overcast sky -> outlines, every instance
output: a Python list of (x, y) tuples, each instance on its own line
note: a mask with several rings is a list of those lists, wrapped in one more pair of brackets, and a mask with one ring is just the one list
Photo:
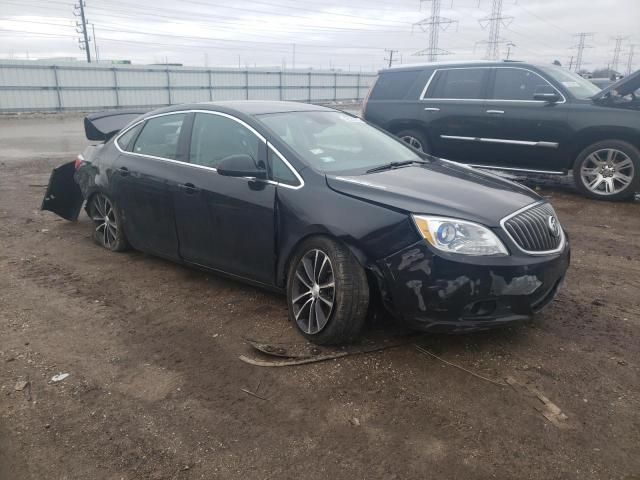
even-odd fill
[[(334, 68), (369, 71), (385, 66), (385, 49), (397, 49), (396, 57), (404, 63), (424, 62), (427, 58), (413, 55), (428, 46), (428, 35), (413, 24), (430, 15), (431, 3), (417, 0), (161, 0), (86, 0), (86, 16), (94, 26), (101, 60), (127, 59), (137, 64), (170, 62), (196, 66), (293, 66), (295, 53), (295, 67)], [(590, 69), (606, 66), (612, 61), (616, 35), (629, 37), (622, 44), (619, 71), (626, 72), (629, 44), (640, 43), (638, 24), (640, 17), (640, 0), (504, 0), (503, 16), (507, 17), (501, 26), (501, 57), (506, 56), (506, 42), (513, 42), (511, 58), (540, 62), (550, 62), (557, 59), (566, 65), (577, 50), (570, 48), (577, 44), (576, 32), (594, 32), (586, 43), (592, 47), (584, 50), (584, 67)], [(74, 2), (66, 0), (0, 0), (0, 58), (84, 57), (78, 46), (79, 35), (75, 32)], [(444, 60), (479, 59), (485, 57), (488, 29), (483, 29), (480, 20), (490, 15), (492, 0), (442, 0), (441, 16), (457, 21), (440, 32), (439, 47), (452, 53), (439, 58)], [(640, 67), (640, 45), (636, 49), (634, 69)]]

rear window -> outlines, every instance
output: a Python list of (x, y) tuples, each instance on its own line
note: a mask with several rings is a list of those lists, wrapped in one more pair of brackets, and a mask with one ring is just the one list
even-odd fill
[(135, 141), (133, 153), (153, 156), (168, 159), (176, 159), (177, 155), (178, 140), (185, 114), (169, 114), (150, 119), (146, 121), (142, 131)]
[(440, 99), (480, 99), (484, 98), (485, 87), (489, 69), (485, 68), (460, 68), (456, 69), (438, 70), (432, 78), (425, 96), (429, 98)]
[(386, 72), (381, 74), (376, 83), (372, 92), (370, 99), (375, 100), (396, 100), (404, 98), (418, 77), (421, 71), (408, 71)]

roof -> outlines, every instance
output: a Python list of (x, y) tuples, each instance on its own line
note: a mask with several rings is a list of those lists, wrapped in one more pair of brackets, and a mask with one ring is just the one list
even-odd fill
[(380, 72), (422, 69), (426, 67), (455, 66), (500, 66), (506, 63), (510, 64), (515, 63), (522, 63), (522, 62), (511, 60), (502, 60), (498, 61), (488, 60), (471, 60), (467, 61), (444, 61), (420, 63), (406, 64), (394, 66), (380, 71)]
[(300, 111), (330, 111), (334, 110), (327, 107), (299, 102), (279, 101), (243, 100), (237, 100), (233, 101), (205, 102), (178, 106), (182, 109), (190, 109), (213, 110), (218, 109), (231, 111), (231, 110), (248, 115), (257, 115), (271, 113), (276, 113)]

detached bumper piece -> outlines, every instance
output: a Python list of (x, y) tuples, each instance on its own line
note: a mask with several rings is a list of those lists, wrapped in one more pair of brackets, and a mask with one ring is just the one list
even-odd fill
[(62, 165), (53, 169), (49, 180), (48, 187), (42, 202), (41, 210), (45, 210), (50, 211), (69, 221), (76, 221), (79, 215), (84, 199), (81, 191), (74, 179), (75, 167), (75, 162), (73, 161)]
[(569, 264), (569, 247), (567, 241), (562, 251), (552, 255), (537, 256), (479, 257), (465, 257), (443, 256), (433, 253), (424, 242), (419, 242), (379, 262), (390, 288), (393, 307), (398, 315), (413, 328), (425, 331), (462, 332), (490, 329), (512, 322), (526, 320), (551, 302), (559, 289)]

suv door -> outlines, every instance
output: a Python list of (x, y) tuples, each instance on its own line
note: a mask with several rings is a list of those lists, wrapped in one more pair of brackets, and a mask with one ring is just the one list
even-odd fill
[[(540, 74), (526, 67), (493, 67), (490, 82), (490, 98), (485, 104), (485, 131), (482, 140), (489, 150), (488, 158), (479, 163), (509, 168), (551, 171), (562, 171), (566, 163), (561, 157), (561, 147), (570, 136), (566, 98), (547, 80)], [(534, 100), (535, 93), (557, 93), (560, 99), (557, 103)]]
[(189, 162), (173, 189), (180, 256), (188, 262), (219, 270), (266, 284), (273, 284), (275, 268), (275, 237), (274, 214), (276, 185), (270, 181), (223, 176), (217, 173), (216, 167), (224, 158), (238, 154), (246, 154), (254, 158), (257, 166), (266, 170), (266, 140), (247, 124), (232, 116), (221, 112), (204, 111), (195, 113), (189, 145)]
[(422, 110), (420, 114), (427, 127), (432, 145), (432, 153), (444, 158), (467, 163), (472, 163), (478, 159), (478, 152), (475, 139), (482, 136), (485, 119), (484, 103), (488, 85), (489, 67), (452, 67), (435, 69), (425, 86), (420, 99)]
[(117, 148), (122, 152), (115, 161), (110, 181), (114, 199), (121, 211), (125, 233), (131, 244), (138, 249), (169, 258), (178, 258), (178, 243), (175, 227), (175, 217), (172, 199), (170, 193), (170, 181), (178, 174), (181, 167), (179, 160), (182, 155), (178, 147), (180, 138), (184, 135), (183, 125), (187, 115), (183, 112), (175, 112), (152, 117), (140, 124), (129, 129), (115, 140)]

